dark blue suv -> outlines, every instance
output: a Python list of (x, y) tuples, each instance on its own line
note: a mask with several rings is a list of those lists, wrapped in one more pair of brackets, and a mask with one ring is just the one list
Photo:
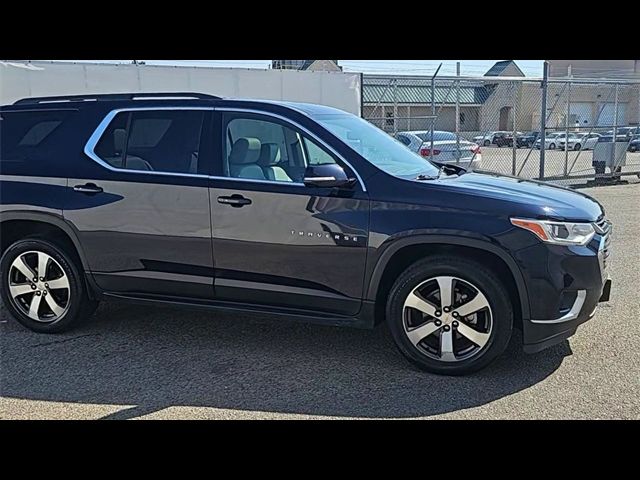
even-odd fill
[(4, 304), (19, 323), (37, 332), (60, 333), (90, 316), (100, 300), (119, 300), (237, 311), (251, 311), (324, 324), (368, 328), (385, 320), (401, 353), (420, 368), (440, 374), (463, 374), (483, 368), (504, 351), (515, 327), (523, 330), (524, 350), (534, 353), (568, 337), (595, 312), (598, 302), (608, 300), (610, 285), (606, 269), (611, 227), (600, 204), (586, 195), (563, 188), (501, 175), (466, 172), (463, 168), (425, 159), (362, 119), (333, 108), (306, 104), (220, 98), (201, 94), (165, 93), (29, 98), (0, 108), (1, 167), (1, 291)]

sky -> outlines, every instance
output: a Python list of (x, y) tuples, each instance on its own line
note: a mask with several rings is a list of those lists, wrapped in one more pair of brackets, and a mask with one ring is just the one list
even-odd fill
[[(442, 61), (443, 65), (440, 71), (439, 75), (455, 75), (457, 60), (337, 60), (346, 72), (359, 72), (375, 74), (426, 75), (432, 75)], [(272, 60), (143, 60), (150, 65), (167, 65), (190, 66), (252, 68), (258, 68), (267, 69)], [(482, 76), (497, 60), (459, 60), (461, 64), (461, 74), (467, 76)], [(543, 60), (514, 60), (528, 77), (542, 77)], [(108, 62), (123, 62), (128, 63), (132, 60), (117, 60)], [(103, 60), (92, 60), (89, 62), (103, 62)]]

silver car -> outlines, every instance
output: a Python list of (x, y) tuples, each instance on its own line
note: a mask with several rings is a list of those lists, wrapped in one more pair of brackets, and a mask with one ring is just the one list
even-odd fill
[(481, 166), (481, 149), (476, 143), (470, 142), (460, 138), (458, 142), (455, 133), (444, 131), (434, 131), (433, 144), (433, 151), (431, 148), (431, 131), (405, 131), (396, 133), (395, 138), (415, 152), (426, 158), (431, 158), (435, 161), (446, 163), (455, 163), (469, 170), (479, 169)]

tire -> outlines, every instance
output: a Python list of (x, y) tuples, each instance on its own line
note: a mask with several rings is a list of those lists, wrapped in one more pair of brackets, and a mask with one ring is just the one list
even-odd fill
[(549, 146), (550, 151), (551, 150), (555, 150), (556, 146), (555, 143), (551, 143)]
[(484, 140), (483, 145), (483, 146), (487, 147), (491, 145), (491, 142), (488, 140)]
[(574, 145), (574, 151), (579, 151), (581, 149), (581, 145), (580, 143), (576, 143), (578, 144)]
[[(505, 351), (511, 337), (513, 325), (513, 306), (505, 286), (492, 271), (480, 263), (464, 258), (446, 255), (436, 255), (419, 261), (408, 268), (398, 277), (391, 289), (386, 306), (386, 320), (398, 349), (413, 364), (423, 370), (440, 375), (464, 375), (483, 369)], [(453, 311), (446, 313), (437, 296), (433, 298), (429, 292), (435, 288), (439, 290), (440, 282), (448, 283), (448, 278), (457, 299)], [(470, 315), (454, 317), (456, 311), (464, 312), (463, 306), (469, 303), (470, 310), (471, 301), (460, 300), (474, 289), (476, 294), (470, 297), (473, 303), (485, 306)], [(434, 312), (432, 316), (406, 304), (414, 303), (415, 298), (419, 307)], [(468, 338), (480, 339), (477, 344)], [(420, 297), (414, 296), (418, 289)], [(451, 346), (445, 349), (444, 342)], [(453, 338), (449, 342), (444, 338)], [(423, 337), (425, 330), (429, 332)]]
[[(69, 254), (60, 246), (42, 238), (27, 238), (13, 243), (3, 254), (0, 260), (0, 293), (5, 306), (17, 321), (30, 330), (41, 333), (59, 333), (71, 329), (90, 317), (98, 306), (98, 302), (89, 298), (87, 294), (87, 288), (79, 268)], [(39, 271), (33, 279), (28, 279), (23, 271), (35, 273), (42, 258), (46, 266), (44, 280)], [(37, 306), (32, 305), (34, 301), (38, 301)]]

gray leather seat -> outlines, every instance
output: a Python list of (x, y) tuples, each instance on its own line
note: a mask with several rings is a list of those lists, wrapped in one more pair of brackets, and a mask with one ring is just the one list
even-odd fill
[[(126, 129), (115, 129), (113, 134), (114, 136), (114, 148), (116, 155), (115, 157), (109, 157), (105, 159), (108, 163), (117, 168), (122, 168), (123, 156), (126, 139)], [(127, 155), (126, 168), (133, 170), (152, 171), (153, 169), (149, 163), (141, 158), (136, 156)]]
[(261, 143), (259, 139), (250, 137), (241, 137), (233, 143), (229, 157), (229, 172), (231, 177), (261, 180), (265, 180), (266, 178), (261, 167), (257, 163), (260, 156), (261, 148)]
[(261, 151), (258, 163), (262, 169), (266, 179), (276, 181), (291, 182), (293, 181), (282, 167), (278, 166), (281, 159), (280, 150), (279, 146), (275, 143), (266, 143), (261, 145)]

